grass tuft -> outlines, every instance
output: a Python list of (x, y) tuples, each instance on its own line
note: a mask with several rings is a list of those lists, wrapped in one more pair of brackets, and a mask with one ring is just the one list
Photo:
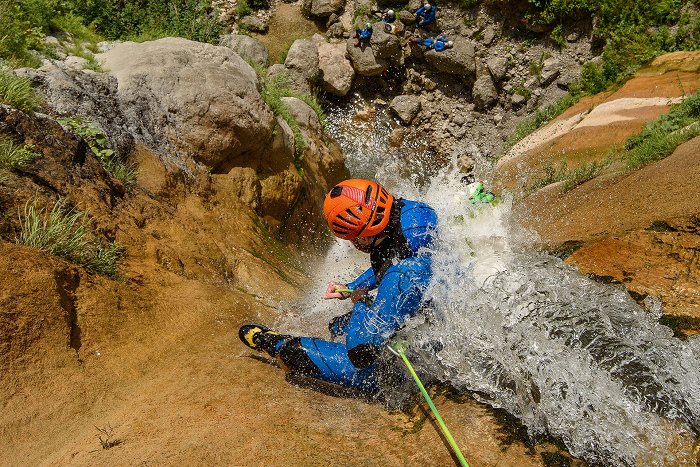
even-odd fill
[(700, 135), (700, 90), (678, 104), (672, 106), (667, 114), (662, 115), (658, 120), (647, 123), (642, 132), (629, 138), (625, 144), (625, 151), (623, 158), (631, 169), (636, 169), (664, 158), (671, 154), (679, 145), (695, 137)]
[(25, 78), (17, 76), (9, 70), (0, 68), (0, 102), (9, 105), (25, 112), (30, 112), (35, 110), (41, 105), (41, 99), (32, 86), (29, 80)]
[(282, 100), (283, 97), (294, 97), (301, 100), (311, 107), (316, 112), (323, 129), (325, 129), (326, 121), (326, 116), (320, 104), (316, 98), (298, 93), (291, 90), (287, 77), (282, 74), (279, 74), (271, 78), (264, 79), (262, 95), (263, 100), (267, 103), (275, 115), (282, 117), (290, 127), (294, 136), (295, 155), (294, 164), (303, 179), (304, 174), (301, 162), (306, 144), (304, 137), (298, 122), (294, 119), (289, 110)]
[(0, 138), (0, 169), (18, 169), (23, 167), (30, 162), (39, 157), (38, 153), (34, 151), (34, 147), (30, 145), (16, 145), (11, 140), (1, 137)]
[(525, 193), (531, 193), (551, 184), (559, 182), (563, 182), (562, 187), (562, 192), (568, 191), (594, 178), (613, 162), (612, 157), (608, 157), (605, 161), (594, 161), (580, 165), (570, 170), (567, 167), (566, 162), (562, 161), (559, 166), (555, 168), (551, 160), (545, 161), (542, 165), (542, 169), (539, 176), (529, 185), (525, 189)]
[(49, 211), (37, 209), (36, 202), (25, 205), (24, 214), (20, 213), (19, 218), (21, 226), (21, 233), (17, 243), (26, 245), (81, 265), (92, 271), (114, 278), (118, 276), (120, 261), (124, 254), (124, 248), (114, 242), (105, 245), (98, 241), (91, 232), (89, 219), (87, 213), (69, 208), (65, 199), (59, 199)]

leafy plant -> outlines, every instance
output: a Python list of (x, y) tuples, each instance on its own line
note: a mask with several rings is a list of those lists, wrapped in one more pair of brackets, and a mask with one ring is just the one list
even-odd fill
[(34, 147), (30, 145), (16, 145), (11, 140), (1, 137), (0, 138), (0, 169), (12, 169), (21, 168), (39, 156), (39, 154), (34, 151)]
[(568, 191), (594, 178), (612, 163), (612, 158), (609, 158), (603, 161), (593, 161), (589, 163), (585, 163), (576, 167), (572, 170), (568, 171), (564, 178), (563, 191)]
[(49, 211), (37, 209), (36, 202), (25, 205), (24, 214), (20, 213), (19, 218), (21, 229), (20, 237), (17, 242), (82, 265), (95, 272), (112, 277), (118, 277), (119, 263), (123, 256), (125, 250), (115, 242), (105, 245), (96, 239), (90, 228), (90, 222), (87, 213), (68, 207), (66, 199), (59, 199)]
[(41, 99), (32, 86), (29, 80), (17, 76), (9, 70), (0, 68), (0, 102), (11, 106), (26, 112), (30, 112), (36, 110), (41, 103)]
[(250, 15), (252, 13), (252, 9), (249, 4), (247, 0), (239, 0), (237, 1), (236, 10), (236, 14), (238, 18), (242, 18), (242, 17)]
[(121, 160), (110, 146), (109, 140), (103, 130), (91, 122), (86, 121), (77, 117), (73, 117), (65, 119), (59, 119), (59, 123), (69, 128), (86, 141), (104, 169), (112, 176), (126, 185), (130, 185), (135, 182), (137, 174), (136, 168), (132, 165)]
[(216, 43), (225, 26), (219, 21), (218, 9), (212, 5), (211, 0), (0, 0), (0, 22), (2, 29), (0, 36), (0, 57), (13, 67), (24, 66), (39, 66), (41, 53), (51, 53), (41, 40), (47, 35), (61, 31), (69, 33), (76, 45), (80, 46), (87, 42), (91, 48), (103, 36), (110, 39), (144, 40), (170, 36), (184, 37), (202, 42)]
[(566, 40), (564, 37), (562, 24), (559, 24), (551, 31), (549, 36), (551, 40), (561, 48), (566, 48)]

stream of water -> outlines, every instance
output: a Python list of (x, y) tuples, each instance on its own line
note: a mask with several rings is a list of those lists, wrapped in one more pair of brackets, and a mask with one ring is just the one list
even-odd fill
[[(512, 206), (508, 199), (496, 206), (475, 207), (469, 203), (458, 173), (450, 165), (439, 170), (429, 165), (429, 154), (388, 150), (387, 137), (393, 124), (382, 110), (364, 122), (351, 117), (364, 103), (358, 98), (330, 115), (331, 132), (344, 148), (352, 176), (375, 178), (398, 196), (426, 201), (437, 210), (440, 221), (438, 239), (434, 248), (434, 279), (428, 292), (434, 307), (429, 317), (418, 315), (400, 332), (411, 348), (410, 357), (422, 375), (451, 385), (517, 417), (533, 437), (546, 434), (561, 440), (572, 454), (596, 465), (697, 465), (693, 445), (700, 427), (700, 338), (676, 339), (669, 328), (657, 323), (662, 311), (657, 300), (649, 299), (645, 310), (632, 300), (623, 287), (599, 284), (581, 275), (557, 258), (532, 250), (533, 235), (509, 223)], [(313, 335), (325, 335), (327, 320), (348, 310), (343, 302), (319, 300), (327, 280), (347, 281), (366, 268), (368, 260), (347, 242), (337, 242), (316, 272), (316, 285), (303, 304), (304, 313), (291, 313), (283, 319), (285, 328)]]

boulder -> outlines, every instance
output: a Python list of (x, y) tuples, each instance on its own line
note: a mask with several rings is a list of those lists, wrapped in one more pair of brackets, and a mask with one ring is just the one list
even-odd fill
[(397, 36), (393, 34), (386, 32), (383, 26), (387, 23), (377, 22), (375, 25), (372, 36), (370, 40), (370, 44), (375, 57), (379, 59), (384, 59), (394, 63), (400, 63), (402, 55), (401, 45)]
[(289, 69), (281, 64), (273, 64), (268, 70), (267, 79), (274, 79), (279, 76), (281, 77), (289, 88), (295, 92), (306, 95), (311, 95), (313, 90), (307, 78), (295, 69)]
[(340, 21), (340, 17), (336, 13), (332, 13), (328, 18), (327, 22), (326, 23), (326, 28), (328, 28), (332, 25)]
[(404, 124), (410, 124), (420, 111), (421, 107), (421, 101), (418, 96), (410, 95), (400, 95), (392, 99), (389, 108)]
[(346, 51), (352, 63), (353, 67), (358, 74), (365, 76), (374, 76), (379, 75), (387, 69), (388, 65), (386, 60), (376, 57), (372, 48), (368, 46), (358, 47), (354, 47), (355, 39), (349, 38), (346, 43)]
[(540, 77), (540, 85), (544, 87), (548, 86), (558, 78), (561, 72), (561, 63), (558, 59), (554, 58), (549, 58), (544, 61)]
[(433, 50), (426, 51), (424, 54), (425, 59), (433, 68), (446, 73), (466, 76), (475, 74), (475, 62), (474, 64), (475, 51), (473, 43), (466, 40), (458, 40), (454, 42), (454, 47), (440, 52)]
[(494, 104), (498, 97), (498, 92), (489, 74), (485, 73), (476, 80), (473, 86), (472, 95), (475, 106), (480, 109), (484, 109), (488, 108)]
[(320, 43), (318, 47), (319, 67), (321, 71), (321, 85), (325, 91), (338, 96), (345, 96), (349, 91), (351, 87), (355, 72), (350, 62), (345, 55), (345, 48), (342, 43), (333, 44), (327, 43)]
[(527, 100), (526, 97), (520, 94), (513, 94), (511, 97), (511, 103), (514, 108), (518, 108), (524, 104), (525, 104)]
[(295, 119), (302, 129), (313, 130), (320, 130), (321, 127), (320, 122), (316, 113), (310, 106), (298, 98), (292, 97), (282, 97), (281, 100), (287, 107), (291, 115)]
[(340, 13), (343, 9), (345, 5), (345, 0), (311, 0), (310, 5), (308, 10), (311, 15), (321, 18), (328, 17), (334, 14)]
[(406, 10), (401, 10), (399, 13), (398, 18), (403, 24), (408, 25), (412, 24), (416, 22), (416, 15), (410, 11)]
[(242, 58), (230, 49), (177, 38), (165, 38), (156, 41), (140, 43), (125, 42), (98, 56), (103, 65), (118, 79), (118, 99), (129, 121), (135, 123), (134, 136), (140, 140), (150, 141), (166, 139), (175, 150), (173, 155), (182, 160), (186, 155), (214, 169), (229, 165), (240, 156), (255, 157), (263, 153), (272, 135), (274, 120), (272, 113), (259, 95), (257, 74)]
[(81, 70), (89, 64), (88, 60), (82, 57), (70, 55), (63, 60), (66, 66), (73, 69), (77, 70)]
[(254, 32), (263, 33), (267, 32), (268, 28), (268, 23), (263, 19), (253, 15), (249, 15), (244, 17), (239, 20), (239, 23), (249, 30)]
[(345, 36), (346, 31), (345, 28), (341, 22), (336, 22), (328, 28), (326, 33), (327, 37), (339, 39)]
[(507, 64), (508, 62), (506, 58), (497, 56), (498, 57), (491, 57), (486, 61), (486, 65), (496, 83), (500, 83), (505, 77), (507, 72)]
[(317, 48), (313, 41), (305, 39), (298, 39), (293, 43), (288, 52), (284, 65), (288, 69), (296, 71), (302, 75), (313, 85), (318, 77), (319, 71), (319, 60)]
[(259, 41), (247, 35), (230, 34), (222, 36), (219, 45), (230, 48), (245, 60), (249, 62), (255, 62), (267, 66), (269, 63), (269, 56), (267, 48)]
[[(162, 132), (147, 132), (141, 131), (142, 122), (138, 119), (130, 119), (123, 113), (117, 94), (118, 83), (116, 78), (106, 73), (91, 73), (73, 69), (60, 61), (50, 61), (38, 69), (26, 68), (16, 69), (16, 74), (31, 79), (41, 90), (47, 104), (56, 114), (75, 116), (90, 120), (105, 131), (108, 136), (112, 147), (119, 153), (125, 155), (133, 150), (136, 136), (146, 145), (154, 148), (165, 141)], [(135, 114), (130, 114), (132, 118), (139, 117)]]

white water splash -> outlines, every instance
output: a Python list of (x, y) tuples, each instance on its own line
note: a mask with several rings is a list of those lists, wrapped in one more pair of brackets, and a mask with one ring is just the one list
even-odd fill
[[(411, 348), (410, 358), (421, 374), (464, 391), (519, 418), (533, 437), (548, 434), (562, 441), (572, 454), (598, 465), (696, 465), (693, 444), (700, 425), (700, 339), (679, 340), (657, 320), (661, 314), (644, 311), (621, 286), (602, 285), (584, 277), (557, 258), (529, 249), (534, 237), (509, 223), (512, 207), (508, 199), (495, 207), (489, 205), (473, 206), (467, 200), (466, 189), (452, 166), (426, 178), (423, 169), (407, 167), (403, 156), (387, 154), (387, 124), (369, 124), (378, 130), (368, 137), (360, 131), (349, 132), (341, 128), (349, 122), (351, 111), (336, 114), (335, 128), (355, 176), (372, 176), (397, 196), (424, 201), (436, 209), (440, 222), (433, 263), (434, 278), (427, 295), (432, 300), (431, 313), (414, 317), (401, 332)], [(302, 310), (290, 311), (282, 320), (285, 329), (318, 336), (327, 336), (326, 325), (331, 318), (349, 311), (349, 302), (320, 300), (328, 280), (349, 281), (368, 266), (368, 257), (353, 250), (349, 244), (338, 240), (316, 272), (314, 286), (300, 305)]]

